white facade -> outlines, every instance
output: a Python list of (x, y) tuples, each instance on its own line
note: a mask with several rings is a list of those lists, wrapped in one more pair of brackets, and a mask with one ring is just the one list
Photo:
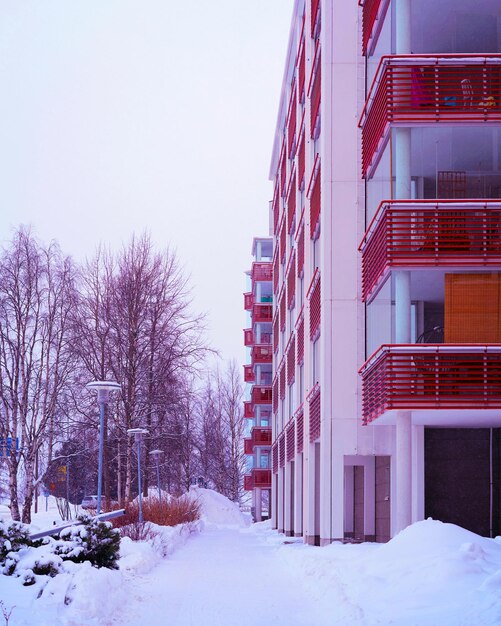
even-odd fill
[[(367, 151), (374, 134), (370, 114), (378, 104), (370, 87), (383, 55), (412, 55), (414, 41), (420, 54), (436, 54), (445, 67), (451, 60), (444, 55), (440, 32), (424, 31), (423, 12), (433, 19), (437, 2), (401, 0), (366, 0), (363, 8), (345, 0), (295, 0), (270, 172), (274, 185), (271, 221), (274, 238), (274, 303), (272, 520), (277, 530), (322, 545), (337, 539), (375, 539), (384, 541), (409, 524), (426, 516), (425, 459), (429, 458), (427, 480), (433, 483), (437, 455), (433, 437), (447, 434), (426, 431), (440, 427), (463, 428), (459, 436), (469, 450), (477, 435), (490, 446), (484, 458), (497, 454), (496, 441), (498, 392), (484, 391), (491, 404), (471, 409), (472, 398), (444, 398), (448, 390), (438, 386), (430, 409), (421, 373), (410, 374), (410, 402), (367, 418), (367, 358), (383, 344), (415, 344), (432, 318), (431, 309), (441, 316), (452, 307), (443, 300), (445, 274), (500, 273), (501, 258), (483, 256), (483, 261), (473, 262), (462, 249), (460, 258), (420, 262), (414, 267), (386, 267), (368, 296), (362, 289), (362, 252), (372, 262), (366, 246), (358, 247), (381, 201), (443, 199), (429, 181), (427, 145), (440, 134), (436, 155), (437, 165), (447, 142), (449, 154), (468, 136), (477, 146), (480, 159), (487, 141), (497, 155), (499, 137), (497, 53), (501, 48), (501, 8), (490, 0), (464, 4), (461, 11), (447, 0), (440, 3), (453, 22), (465, 26), (464, 10), (480, 13), (472, 37), (447, 36), (448, 54), (467, 51), (455, 49), (460, 41), (481, 47), (475, 37), (489, 18), (496, 17), (497, 38), (493, 50), (471, 50), (492, 56), (493, 68), (488, 75), (495, 105), (467, 111), (467, 119), (449, 105), (464, 94), (464, 75), (475, 85), (475, 59), (455, 59), (456, 66), (466, 67), (444, 95), (437, 96), (439, 105), (411, 110), (417, 86), (412, 82), (411, 104), (406, 121), (396, 124), (389, 120), (368, 158)], [(427, 67), (411, 70), (407, 64), (403, 71), (409, 80), (427, 76)], [(378, 6), (378, 17), (368, 34), (369, 4)], [(499, 191), (480, 196), (495, 211)], [(447, 202), (461, 197), (461, 210), (470, 210), (465, 199), (473, 196), (467, 192), (447, 198)], [(432, 511), (441, 510), (438, 495), (428, 497)], [(497, 160), (488, 172), (492, 183), (499, 172)], [(461, 349), (456, 341), (445, 350), (455, 354)], [(304, 323), (304, 353), (301, 357), (301, 319)], [(301, 244), (304, 232), (304, 265), (300, 270)], [(499, 341), (493, 334), (484, 341), (492, 346)], [(431, 173), (438, 180), (448, 166)], [(451, 139), (452, 125), (462, 129)], [(318, 324), (318, 288), (320, 284), (320, 320)], [(318, 393), (320, 398), (320, 424), (318, 429)], [(442, 118), (428, 119), (431, 110)], [(476, 357), (468, 353), (461, 364)], [(365, 35), (361, 25), (366, 10)], [(491, 501), (490, 524), (492, 530), (493, 506)], [(412, 393), (420, 395), (412, 405)]]

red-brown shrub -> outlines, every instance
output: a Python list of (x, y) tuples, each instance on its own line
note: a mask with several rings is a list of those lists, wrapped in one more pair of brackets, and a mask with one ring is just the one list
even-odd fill
[[(169, 501), (150, 498), (143, 500), (142, 508), (143, 514), (143, 520), (164, 526), (173, 526), (184, 523), (191, 522), (198, 520), (200, 516), (200, 503), (185, 496), (177, 498), (171, 498)], [(128, 525), (139, 523), (139, 505), (136, 501), (126, 506), (126, 514), (113, 520), (114, 527), (121, 528)]]

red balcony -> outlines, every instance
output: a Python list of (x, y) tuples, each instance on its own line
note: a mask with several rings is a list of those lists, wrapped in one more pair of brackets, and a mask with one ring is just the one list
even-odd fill
[(252, 383), (255, 382), (255, 374), (252, 365), (244, 365), (244, 382)]
[(254, 427), (251, 432), (252, 437), (251, 441), (253, 446), (271, 446), (272, 440), (272, 433), (271, 428)]
[(362, 167), (364, 176), (370, 176), (380, 157), (388, 139), (390, 126), (416, 126), (440, 123), (469, 125), (489, 122), (498, 124), (501, 120), (501, 54), (487, 55), (406, 55), (386, 56), (382, 57), (367, 99), (359, 124), (362, 129)]
[(244, 454), (247, 455), (253, 455), (253, 447), (254, 447), (252, 438), (244, 438)]
[(364, 55), (370, 54), (374, 48), (383, 24), (385, 16), (390, 0), (359, 0), (359, 5), (363, 6), (362, 21), (362, 51)]
[(254, 417), (254, 412), (253, 403), (250, 401), (244, 401), (244, 418), (253, 419)]
[(251, 360), (253, 365), (255, 364), (272, 363), (272, 352), (271, 343), (265, 345), (261, 344), (253, 346), (251, 352)]
[(252, 268), (251, 275), (253, 283), (259, 281), (267, 282), (272, 281), (273, 275), (272, 262), (256, 262), (252, 264)]
[(411, 411), (414, 424), (465, 426), (501, 425), (501, 344), (484, 345), (478, 344), (459, 345), (455, 344), (436, 344), (414, 345), (383, 345), (361, 368), (363, 391), (362, 411), (365, 424), (375, 421), (382, 424), (394, 424), (397, 410)]
[(271, 469), (260, 469), (256, 468), (251, 470), (251, 474), (253, 483), (253, 487), (263, 488), (267, 489), (271, 488)]
[(271, 386), (264, 386), (254, 385), (252, 388), (251, 399), (254, 404), (272, 404), (272, 390)]
[(501, 265), (501, 200), (482, 201), (468, 200), (444, 200), (402, 201), (382, 202), (359, 248), (362, 253), (362, 279), (364, 300), (375, 294), (392, 268), (405, 269), (434, 267), (485, 267)]
[(254, 303), (254, 297), (252, 292), (248, 293), (244, 293), (244, 308), (247, 312), (251, 310)]
[(252, 475), (244, 475), (244, 490), (248, 491), (252, 491), (253, 487), (253, 479)]
[(248, 347), (252, 347), (254, 344), (254, 334), (252, 330), (253, 329), (244, 329), (244, 345)]
[(267, 322), (271, 323), (273, 314), (273, 308), (272, 304), (263, 304), (255, 303), (252, 308), (252, 319), (253, 323), (260, 322)]

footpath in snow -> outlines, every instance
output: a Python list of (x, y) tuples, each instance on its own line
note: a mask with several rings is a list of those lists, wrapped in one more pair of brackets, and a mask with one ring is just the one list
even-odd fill
[(134, 597), (120, 623), (129, 626), (143, 624), (163, 626), (169, 624), (180, 626), (250, 626), (267, 625), (307, 626), (332, 624), (332, 619), (321, 613), (315, 602), (303, 585), (301, 579), (290, 572), (287, 564), (270, 545), (261, 540), (257, 534), (241, 532), (238, 528), (212, 528), (191, 539), (185, 546), (159, 565), (149, 575), (134, 578)]

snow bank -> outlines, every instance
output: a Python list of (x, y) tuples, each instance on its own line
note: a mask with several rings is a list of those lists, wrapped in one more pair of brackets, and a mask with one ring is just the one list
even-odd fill
[(249, 522), (245, 515), (241, 512), (238, 505), (219, 493), (211, 489), (206, 489), (194, 486), (191, 486), (188, 496), (199, 501), (201, 508), (201, 518), (208, 527), (213, 526), (217, 527), (224, 526), (232, 526), (243, 527), (247, 526)]
[(361, 624), (365, 626), (390, 623), (394, 626), (481, 626), (501, 623), (501, 541), (484, 538), (452, 524), (447, 524), (429, 519), (410, 526), (386, 544), (333, 544), (322, 549), (299, 545), (281, 545), (280, 552), (287, 562), (303, 580), (309, 591), (332, 615), (332, 625)]
[(203, 525), (200, 521), (177, 525), (173, 527), (161, 526), (149, 522), (145, 523), (150, 537), (144, 541), (135, 542), (125, 536), (121, 541), (119, 566), (121, 570), (133, 574), (144, 574), (150, 571), (163, 558), (170, 555), (183, 545), (191, 535), (200, 531)]
[[(37, 626), (52, 626), (56, 624), (63, 626), (104, 626), (117, 623), (116, 618), (127, 608), (131, 588), (136, 578), (150, 572), (163, 558), (182, 546), (193, 533), (199, 532), (202, 526), (201, 521), (170, 527), (165, 527), (147, 523), (151, 533), (147, 541), (134, 542), (126, 537), (121, 540), (119, 570), (92, 567), (89, 562), (78, 564), (68, 561), (62, 561), (60, 557), (50, 553), (50, 545), (44, 545), (37, 548), (22, 548), (18, 554), (20, 577), (0, 576), (0, 596), (7, 610), (13, 607), (10, 626), (33, 626), (35, 610)], [(35, 584), (25, 587), (22, 583), (36, 564), (52, 563), (59, 572), (55, 577), (37, 575)]]

